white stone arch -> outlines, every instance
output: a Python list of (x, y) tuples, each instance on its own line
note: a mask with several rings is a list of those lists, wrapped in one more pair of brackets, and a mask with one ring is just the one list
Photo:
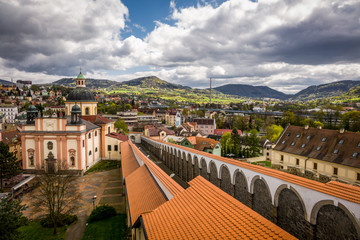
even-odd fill
[(270, 198), (273, 203), (273, 196), (270, 188), (267, 182), (264, 178), (259, 175), (256, 175), (256, 176), (252, 178), (249, 190), (251, 194), (254, 194), (254, 184), (257, 179), (259, 179), (263, 181), (270, 195)]
[(221, 165), (219, 170), (219, 174), (218, 175), (219, 179), (222, 179), (222, 169), (225, 168), (227, 169), (230, 175), (230, 180), (232, 180), (231, 172), (228, 166), (227, 167), (227, 163), (226, 165), (225, 163)]

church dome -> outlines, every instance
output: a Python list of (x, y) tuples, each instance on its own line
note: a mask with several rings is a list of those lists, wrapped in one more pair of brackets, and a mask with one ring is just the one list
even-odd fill
[(81, 114), (81, 110), (79, 106), (78, 105), (74, 105), (71, 110), (71, 112), (75, 112), (73, 113), (77, 112), (80, 112)]
[(72, 90), (67, 97), (67, 100), (65, 101), (78, 102), (96, 102), (94, 95), (89, 89), (85, 88), (77, 88), (73, 90)]

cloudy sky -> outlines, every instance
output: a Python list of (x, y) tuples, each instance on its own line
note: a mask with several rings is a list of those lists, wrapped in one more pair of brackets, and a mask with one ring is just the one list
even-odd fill
[(36, 83), (50, 82), (63, 77), (75, 77), (81, 68), (86, 78), (101, 78), (122, 81), (144, 76), (155, 75), (167, 81), (198, 88), (208, 87), (210, 76), (214, 81), (216, 86), (232, 83), (238, 83), (256, 85), (265, 85), (286, 93), (294, 93), (310, 85), (316, 85), (346, 79), (360, 79), (360, 0), (354, 0), (213, 0), (71, 0), (0, 0), (0, 78), (5, 80), (16, 79), (32, 80)]

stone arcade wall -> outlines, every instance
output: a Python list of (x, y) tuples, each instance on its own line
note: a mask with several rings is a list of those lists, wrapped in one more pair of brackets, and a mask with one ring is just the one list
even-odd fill
[(212, 158), (207, 154), (203, 154), (192, 149), (187, 150), (183, 147), (142, 137), (142, 145), (185, 181), (189, 181), (199, 174), (237, 199), (241, 202), (275, 223), (287, 231), (300, 239), (360, 239), (360, 204), (336, 197), (296, 184), (245, 168), (221, 161), (217, 158)]

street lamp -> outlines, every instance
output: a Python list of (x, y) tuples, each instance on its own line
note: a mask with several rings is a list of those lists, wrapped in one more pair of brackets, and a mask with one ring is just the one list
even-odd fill
[(95, 201), (97, 197), (96, 195), (92, 198), (93, 202), (93, 210), (95, 207)]

